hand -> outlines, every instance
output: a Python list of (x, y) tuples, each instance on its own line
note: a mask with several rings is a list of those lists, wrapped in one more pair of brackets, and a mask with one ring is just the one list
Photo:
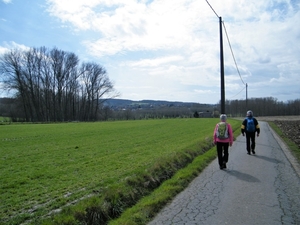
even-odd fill
[(257, 133), (257, 137), (259, 137), (259, 133)]
[(246, 136), (244, 135), (246, 134), (242, 133), (243, 136)]

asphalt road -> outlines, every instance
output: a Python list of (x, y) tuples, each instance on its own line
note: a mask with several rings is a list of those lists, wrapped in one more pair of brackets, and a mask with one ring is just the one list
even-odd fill
[(156, 216), (148, 225), (186, 225), (201, 224), (216, 225), (221, 224), (238, 225), (259, 224), (266, 225), (289, 224), (295, 224), (300, 225), (300, 179), (299, 166), (287, 152), (286, 148), (271, 129), (266, 122), (259, 121), (261, 129), (261, 135), (256, 138), (256, 155), (250, 155), (246, 154), (246, 141), (244, 136), (240, 135), (229, 150), (229, 160), (226, 170), (220, 170), (216, 159), (182, 192)]

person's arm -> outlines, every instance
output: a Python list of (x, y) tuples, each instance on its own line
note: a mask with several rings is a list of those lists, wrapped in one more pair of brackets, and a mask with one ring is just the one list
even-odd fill
[(241, 132), (244, 137), (244, 135), (246, 124), (246, 118), (242, 123), (241, 128)]
[(259, 136), (260, 132), (260, 127), (258, 121), (257, 122), (256, 118), (254, 118), (255, 128), (256, 128), (257, 136)]
[(228, 128), (229, 138), (229, 145), (232, 146), (234, 138), (232, 128), (230, 124), (228, 124)]
[(213, 137), (213, 143), (216, 144), (217, 143), (216, 136), (217, 126), (219, 125), (216, 125), (214, 130)]

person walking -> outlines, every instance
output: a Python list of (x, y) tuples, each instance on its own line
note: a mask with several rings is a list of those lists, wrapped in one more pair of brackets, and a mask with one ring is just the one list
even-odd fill
[(221, 122), (217, 123), (214, 130), (213, 139), (215, 146), (216, 144), (218, 159), (219, 167), (221, 170), (227, 168), (226, 163), (228, 162), (229, 154), (228, 149), (229, 151), (229, 146), (231, 147), (233, 143), (233, 135), (232, 128), (230, 124), (226, 122), (227, 118), (226, 114), (222, 114), (220, 117)]
[(241, 132), (244, 137), (246, 133), (246, 144), (247, 154), (255, 154), (255, 136), (256, 134), (258, 138), (259, 137), (260, 131), (260, 127), (258, 122), (257, 119), (253, 117), (253, 112), (250, 110), (248, 110), (246, 116), (247, 116), (242, 123), (241, 128)]

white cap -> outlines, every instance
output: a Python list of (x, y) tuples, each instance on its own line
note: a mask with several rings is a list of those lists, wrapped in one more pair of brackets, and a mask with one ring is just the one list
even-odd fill
[(220, 120), (225, 122), (227, 119), (227, 118), (226, 114), (221, 114), (220, 119)]
[(247, 110), (247, 117), (253, 117), (253, 113), (250, 109), (248, 112)]

